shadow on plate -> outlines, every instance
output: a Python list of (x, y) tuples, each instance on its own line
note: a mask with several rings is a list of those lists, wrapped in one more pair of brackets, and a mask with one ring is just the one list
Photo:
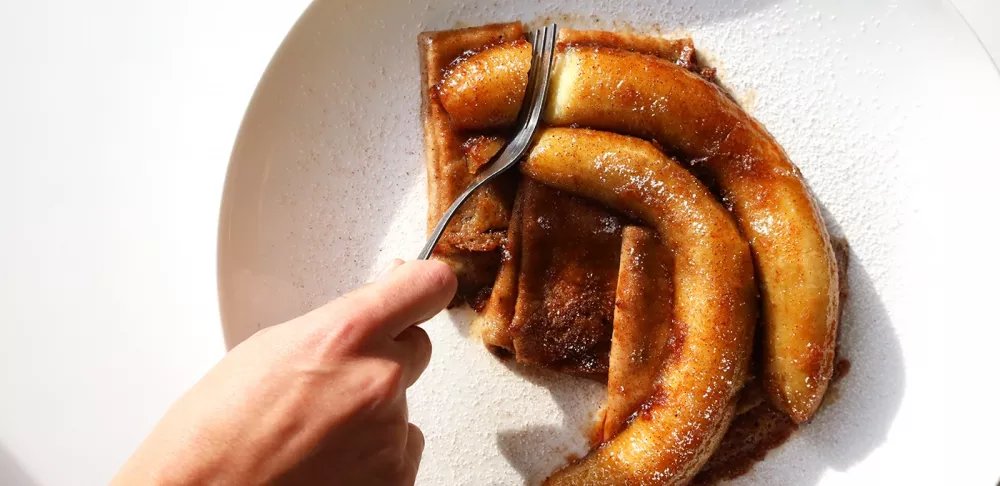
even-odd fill
[(589, 448), (588, 438), (597, 423), (595, 413), (579, 413), (590, 408), (596, 413), (606, 394), (606, 386), (596, 381), (572, 376), (518, 363), (509, 358), (501, 362), (519, 376), (532, 383), (546, 388), (563, 415), (562, 423), (558, 426), (553, 425), (535, 426), (524, 429), (501, 430), (497, 435), (498, 448), (510, 464), (527, 484), (538, 484), (573, 457), (582, 457)]
[(38, 484), (24, 469), (10, 451), (2, 444), (0, 444), (0, 485), (9, 486), (34, 486)]
[(800, 428), (789, 442), (771, 453), (747, 475), (734, 483), (773, 484), (817, 484), (828, 469), (844, 471), (863, 460), (884, 442), (901, 404), (905, 385), (905, 372), (902, 351), (896, 332), (873, 281), (852, 249), (848, 271), (848, 296), (839, 330), (839, 357), (851, 361), (850, 372), (829, 391), (820, 412), (812, 422)]
[[(556, 2), (540, 2), (526, 11), (509, 12), (495, 5), (445, 0), (430, 2), (422, 17), (413, 19), (389, 2), (356, 3), (321, 0), (313, 3), (285, 40), (262, 79), (245, 118), (228, 173), (220, 227), (220, 300), (227, 346), (233, 346), (261, 328), (291, 318), (365, 281), (382, 247), (398, 251), (400, 241), (386, 239), (399, 212), (399, 193), (409, 191), (423, 169), (423, 152), (418, 131), (415, 40), (418, 30), (455, 27), (459, 22), (501, 21), (519, 17), (555, 15), (566, 7)], [(876, 287), (856, 257), (848, 274), (852, 286), (840, 332), (841, 354), (852, 362), (852, 372), (840, 383), (817, 418), (741, 480), (778, 484), (813, 484), (829, 469), (844, 470), (864, 459), (884, 441), (902, 399), (905, 377), (901, 347)], [(574, 453), (566, 444), (582, 444), (594, 417), (567, 415), (562, 425), (503, 431), (496, 437), (501, 451), (527, 482), (538, 482)], [(728, 20), (774, 6), (777, 0), (672, 1), (650, 17), (679, 26)], [(536, 370), (517, 370), (528, 379), (547, 387), (562, 410), (574, 410), (591, 395), (592, 383)], [(596, 18), (615, 18), (633, 4), (607, 4), (609, 11), (592, 11)], [(385, 15), (352, 15), (350, 24), (336, 23), (353, 9), (385, 10)], [(0, 448), (1, 467), (23, 472)], [(399, 69), (386, 69), (385, 59), (405, 60)], [(377, 42), (351, 43), (374, 31)], [(355, 57), (371, 61), (351, 64), (347, 45)], [(391, 107), (407, 106), (402, 117)], [(423, 241), (405, 240), (416, 250)], [(417, 221), (424, 215), (406, 213)]]

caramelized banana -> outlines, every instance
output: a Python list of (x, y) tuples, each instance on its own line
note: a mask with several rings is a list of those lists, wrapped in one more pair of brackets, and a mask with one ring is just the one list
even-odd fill
[[(477, 130), (495, 128), (512, 124), (515, 120), (523, 99), (526, 81), (531, 59), (531, 45), (524, 40), (516, 39), (495, 44), (489, 47), (472, 51), (452, 62), (437, 89), (438, 98), (450, 117), (452, 127), (459, 130)], [(694, 48), (691, 39), (666, 39), (648, 36), (600, 31), (586, 31), (563, 29), (559, 32), (558, 42), (565, 44), (610, 46), (658, 56), (686, 69), (698, 72), (711, 72), (698, 65), (693, 58)]]
[[(460, 130), (477, 130), (511, 124), (516, 118), (523, 99), (527, 77), (531, 62), (531, 45), (524, 40), (519, 39), (499, 44), (457, 59), (451, 64), (438, 88), (438, 98), (450, 117), (452, 128)], [(472, 103), (465, 94), (471, 91), (477, 93)], [(507, 90), (507, 86), (521, 85), (521, 90)]]
[[(764, 383), (770, 402), (799, 423), (808, 421), (819, 407), (832, 375), (839, 302), (836, 262), (824, 222), (800, 173), (771, 135), (713, 84), (664, 58), (612, 48), (588, 45), (561, 45), (554, 70), (545, 122), (557, 126), (584, 126), (652, 139), (690, 161), (717, 186), (751, 246), (755, 260), (762, 301)], [(495, 113), (486, 103), (494, 99), (521, 99), (526, 79), (509, 80), (503, 85), (489, 83), (487, 77), (480, 77), (481, 83), (469, 83), (447, 92), (452, 104), (476, 104), (480, 113)], [(503, 44), (491, 49), (512, 49)], [(508, 56), (523, 56), (511, 50)], [(476, 118), (465, 122), (475, 126)]]
[(756, 292), (750, 249), (727, 212), (695, 177), (648, 142), (617, 134), (581, 129), (555, 128), (544, 130), (521, 168), (524, 174), (547, 185), (593, 199), (634, 216), (652, 225), (673, 255), (673, 274), (662, 276), (674, 280), (674, 297), (663, 299), (661, 306), (674, 306), (661, 314), (673, 318), (673, 324), (658, 327), (679, 341), (660, 370), (652, 394), (632, 420), (618, 435), (580, 460), (553, 474), (546, 485), (686, 484), (714, 450), (733, 417), (739, 391), (747, 376), (756, 315)]

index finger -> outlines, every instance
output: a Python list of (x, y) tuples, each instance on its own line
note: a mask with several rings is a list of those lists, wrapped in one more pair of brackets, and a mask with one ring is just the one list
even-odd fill
[(429, 319), (445, 308), (452, 299), (457, 289), (457, 280), (450, 268), (443, 262), (431, 260), (406, 262), (378, 280), (331, 302), (316, 311), (326, 317), (325, 322), (332, 323), (348, 321), (357, 326), (362, 338), (381, 334), (393, 340), (406, 328), (416, 323)]

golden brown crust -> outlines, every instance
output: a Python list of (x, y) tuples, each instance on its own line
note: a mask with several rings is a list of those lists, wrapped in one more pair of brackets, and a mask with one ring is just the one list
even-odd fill
[[(461, 148), (467, 137), (452, 127), (447, 114), (437, 97), (436, 86), (440, 83), (449, 64), (469, 51), (504, 41), (523, 38), (523, 30), (520, 23), (506, 23), (463, 29), (423, 33), (418, 37), (421, 65), (422, 116), (424, 125), (428, 190), (428, 231), (432, 228), (459, 194), (468, 186), (472, 178), (465, 155)], [(495, 277), (500, 257), (499, 247), (509, 219), (515, 179), (511, 176), (486, 186), (471, 198), (458, 213), (442, 239), (435, 257), (447, 262), (452, 267), (459, 279), (459, 288), (454, 305), (466, 302), (473, 304), (484, 302)]]
[[(759, 378), (751, 378), (741, 391), (736, 417), (723, 438), (720, 446), (694, 479), (693, 485), (706, 486), (737, 477), (749, 471), (755, 463), (763, 460), (770, 450), (783, 444), (798, 427), (792, 419), (769, 403)], [(842, 315), (848, 289), (847, 271), (849, 260), (849, 251), (847, 243), (843, 238), (831, 238), (837, 262), (840, 281), (840, 314)], [(837, 386), (839, 380), (849, 372), (851, 362), (837, 357), (830, 385), (831, 390)], [(758, 368), (762, 365), (757, 359), (754, 364)]]
[[(423, 104), (428, 173), (428, 228), (432, 227), (454, 199), (471, 181), (472, 174), (460, 174), (460, 151), (464, 156), (466, 166), (474, 170), (489, 160), (479, 150), (493, 148), (495, 140), (469, 139), (464, 131), (486, 127), (503, 128), (514, 121), (523, 96), (530, 59), (530, 45), (523, 41), (522, 27), (519, 22), (421, 34), (420, 39), (423, 81)], [(513, 176), (506, 176), (475, 193), (458, 213), (443, 238), (436, 255), (451, 264), (459, 279), (459, 290), (454, 305), (466, 301), (475, 304), (487, 293), (500, 257), (499, 249), (509, 218), (516, 181)], [(671, 40), (637, 35), (563, 29), (560, 33), (560, 45), (579, 44), (627, 47), (657, 55), (690, 69), (701, 70), (694, 57), (693, 43), (688, 39)], [(491, 252), (492, 256), (483, 256), (480, 252)]]
[(560, 50), (564, 50), (568, 46), (596, 46), (620, 49), (638, 53), (656, 56), (676, 64), (697, 73), (701, 73), (704, 68), (698, 64), (695, 54), (694, 42), (689, 38), (669, 39), (659, 37), (626, 33), (591, 30), (577, 30), (563, 29), (559, 32), (558, 41)]
[[(458, 130), (481, 130), (507, 127), (515, 121), (525, 92), (531, 57), (531, 45), (522, 40), (512, 40), (493, 44), (456, 58), (445, 70), (433, 92), (449, 116), (451, 126)], [(668, 39), (657, 37), (599, 31), (561, 29), (556, 50), (562, 52), (568, 47), (598, 47), (619, 49), (656, 56), (712, 80), (715, 71), (698, 64), (693, 43), (690, 39)]]
[(479, 135), (468, 139), (461, 147), (467, 163), (470, 174), (475, 174), (495, 156), (503, 147), (506, 142), (504, 138), (496, 135)]
[(520, 191), (515, 200), (506, 240), (502, 252), (501, 264), (488, 302), (483, 312), (475, 321), (484, 344), (495, 354), (502, 355), (511, 355), (515, 352), (510, 330), (510, 326), (515, 314), (520, 266), (521, 248), (521, 229), (523, 197)]
[(522, 183), (519, 195), (522, 199), (520, 227), (521, 235), (521, 249), (516, 308), (510, 327), (510, 332), (518, 361), (583, 375), (602, 375), (607, 372), (609, 346), (611, 339), (615, 291), (621, 247), (621, 222), (618, 216), (597, 204), (526, 179)]
[(451, 202), (465, 187), (468, 177), (457, 178), (455, 165), (464, 160), (460, 155), (461, 140), (459, 134), (451, 128), (447, 113), (436, 98), (436, 87), (442, 80), (448, 65), (467, 51), (489, 45), (508, 38), (519, 38), (524, 34), (520, 23), (488, 25), (476, 28), (421, 33), (418, 38), (421, 66), (421, 93), (428, 178), (428, 228), (433, 228)]
[(620, 434), (579, 461), (548, 478), (547, 485), (651, 484), (683, 484), (692, 477), (716, 447), (734, 413), (738, 391), (746, 378), (756, 312), (752, 264), (748, 247), (730, 217), (699, 181), (648, 142), (612, 133), (578, 129), (546, 129), (521, 167), (524, 174), (545, 184), (594, 199), (651, 223), (674, 256), (675, 305), (673, 312), (684, 339), (657, 378), (657, 390)]

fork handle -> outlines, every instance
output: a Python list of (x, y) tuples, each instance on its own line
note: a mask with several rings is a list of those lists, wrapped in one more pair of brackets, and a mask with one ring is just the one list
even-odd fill
[(447, 226), (459, 209), (475, 191), (487, 183), (495, 179), (501, 174), (513, 168), (520, 159), (525, 156), (529, 145), (534, 136), (535, 125), (528, 130), (522, 130), (497, 153), (486, 166), (485, 170), (477, 175), (465, 190), (455, 200), (442, 216), (429, 237), (427, 242), (417, 258), (421, 260), (428, 260)]

